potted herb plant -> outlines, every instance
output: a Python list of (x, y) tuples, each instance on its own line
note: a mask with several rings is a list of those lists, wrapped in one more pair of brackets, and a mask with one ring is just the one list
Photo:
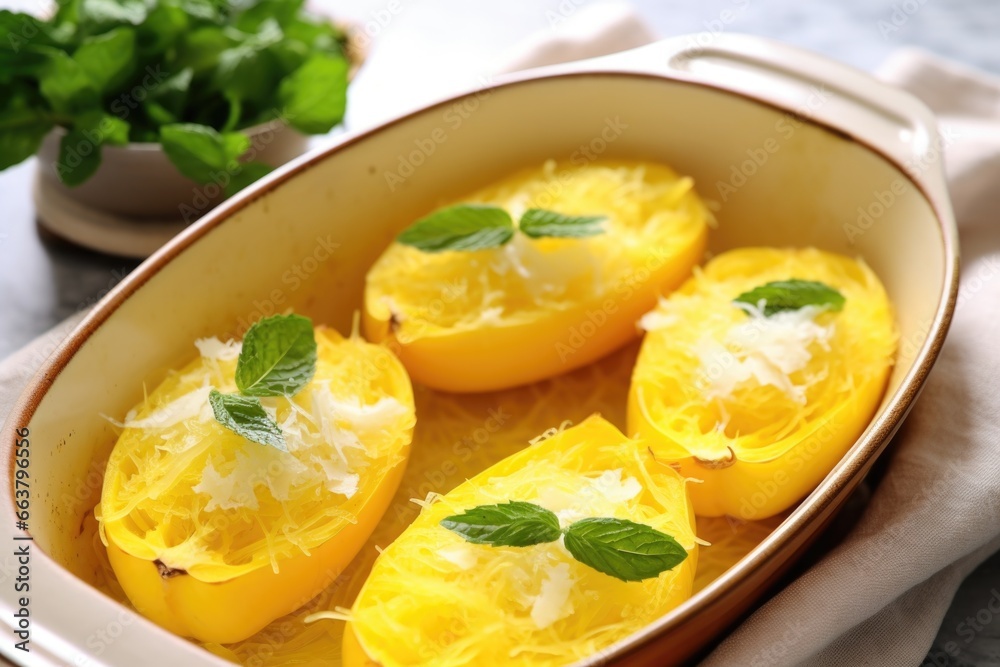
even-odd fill
[(305, 149), (308, 135), (326, 133), (344, 118), (348, 78), (358, 58), (351, 53), (345, 31), (327, 19), (305, 12), (302, 0), (60, 0), (49, 19), (0, 10), (0, 170), (20, 162), (34, 154), (39, 154), (38, 190), (95, 210), (122, 217), (194, 220), (221, 199), (238, 191)]

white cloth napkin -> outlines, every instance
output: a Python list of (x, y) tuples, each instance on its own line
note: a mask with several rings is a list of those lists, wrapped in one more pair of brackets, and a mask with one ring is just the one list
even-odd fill
[[(878, 75), (913, 92), (937, 112), (949, 142), (946, 159), (964, 255), (963, 288), (949, 339), (923, 393), (898, 438), (887, 473), (857, 526), (838, 547), (758, 610), (706, 659), (707, 667), (771, 665), (918, 665), (923, 660), (954, 594), (966, 575), (1000, 547), (1000, 421), (997, 408), (1000, 384), (1000, 227), (993, 218), (1000, 204), (1000, 130), (1000, 81), (925, 53), (908, 50), (893, 56)], [(527, 40), (499, 70), (506, 71), (609, 53), (650, 41), (651, 33), (626, 5), (616, 4), (583, 7), (542, 37)], [(0, 412), (5, 418), (20, 391), (45, 358), (81, 318), (78, 314), (43, 335), (0, 364)]]

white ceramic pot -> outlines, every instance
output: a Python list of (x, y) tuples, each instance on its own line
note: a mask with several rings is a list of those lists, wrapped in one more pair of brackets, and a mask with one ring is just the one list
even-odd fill
[[(180, 220), (191, 223), (223, 199), (223, 187), (229, 174), (220, 174), (217, 182), (204, 185), (198, 184), (182, 175), (166, 156), (159, 143), (132, 143), (125, 146), (103, 146), (101, 166), (86, 182), (74, 187), (65, 186), (59, 179), (57, 169), (60, 142), (67, 132), (62, 128), (56, 128), (45, 137), (38, 154), (39, 178), (44, 182), (43, 188), (55, 190), (60, 196), (95, 210), (137, 219)], [(277, 167), (302, 154), (308, 147), (308, 138), (279, 120), (242, 130), (251, 139), (251, 147), (243, 157), (243, 161), (255, 160)], [(92, 144), (85, 141), (75, 149), (79, 152), (91, 150)]]
[[(17, 402), (3, 432), (3, 470), (15, 471), (16, 429), (29, 429), (31, 490), (33, 664), (171, 665), (227, 664), (133, 613), (94, 589), (96, 558), (85, 524), (100, 494), (101, 463), (115, 444), (115, 430), (101, 414), (122, 415), (170, 369), (190, 357), (194, 338), (234, 334), (265, 312), (290, 308), (347, 332), (359, 306), (367, 268), (399, 231), (429, 209), (515, 170), (556, 156), (586, 160), (589, 155), (662, 161), (693, 177), (703, 197), (716, 201), (719, 226), (709, 235), (712, 252), (748, 245), (812, 246), (863, 258), (881, 278), (896, 309), (901, 347), (883, 402), (866, 431), (819, 486), (753, 551), (686, 602), (632, 637), (581, 664), (666, 665), (694, 656), (745, 613), (821, 532), (880, 455), (912, 405), (942, 345), (957, 295), (957, 235), (943, 177), (937, 133), (931, 113), (913, 98), (853, 69), (784, 45), (753, 37), (722, 35), (700, 48), (692, 37), (673, 39), (615, 56), (523, 73), (487, 91), (472, 92), (433, 105), (294, 161), (221, 205), (156, 253), (103, 299), (47, 362)], [(0, 535), (10, 546), (16, 536), (11, 479), (0, 489)], [(0, 586), (0, 620), (12, 625), (19, 597), (10, 583)], [(113, 642), (94, 639), (110, 628), (117, 631)]]

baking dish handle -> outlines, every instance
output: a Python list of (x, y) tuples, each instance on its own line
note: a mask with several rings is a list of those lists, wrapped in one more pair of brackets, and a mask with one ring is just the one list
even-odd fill
[(647, 46), (599, 59), (603, 67), (619, 71), (626, 70), (668, 75), (739, 93), (785, 109), (797, 116), (832, 127), (875, 149), (898, 164), (941, 204), (947, 205), (947, 195), (941, 163), (942, 144), (932, 112), (916, 98), (861, 71), (819, 55), (771, 40), (747, 35), (706, 32), (663, 40)]

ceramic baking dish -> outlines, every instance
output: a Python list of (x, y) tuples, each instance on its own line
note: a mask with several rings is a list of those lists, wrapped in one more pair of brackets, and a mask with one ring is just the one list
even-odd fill
[[(711, 251), (750, 245), (813, 246), (864, 258), (881, 277), (897, 310), (901, 349), (883, 403), (867, 430), (829, 476), (750, 554), (683, 605), (586, 664), (663, 665), (696, 656), (751, 607), (820, 533), (876, 460), (914, 402), (944, 340), (957, 293), (957, 239), (940, 164), (940, 144), (931, 113), (914, 99), (851, 68), (757, 37), (704, 35), (661, 42), (611, 57), (529, 72), (416, 111), (293, 162), (213, 211), (150, 258), (100, 302), (46, 363), (16, 404), (2, 433), (6, 474), (14, 475), (17, 429), (28, 429), (30, 442), (31, 640), (33, 664), (122, 665), (226, 664), (132, 613), (90, 586), (96, 567), (85, 525), (100, 494), (101, 466), (116, 439), (112, 427), (101, 415), (123, 415), (167, 369), (190, 357), (191, 341), (204, 335), (237, 335), (260, 314), (291, 308), (346, 331), (359, 304), (366, 269), (402, 227), (444, 200), (551, 157), (633, 157), (665, 162), (694, 177), (701, 195), (717, 203), (718, 228), (711, 232)], [(18, 565), (7, 555), (0, 594), (2, 622), (12, 624), (19, 597), (12, 582)], [(2, 530), (8, 545), (16, 535), (11, 480), (2, 489)], [(23, 661), (8, 633), (1, 650)]]

